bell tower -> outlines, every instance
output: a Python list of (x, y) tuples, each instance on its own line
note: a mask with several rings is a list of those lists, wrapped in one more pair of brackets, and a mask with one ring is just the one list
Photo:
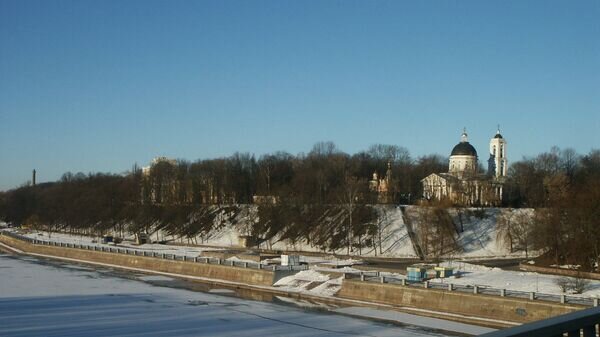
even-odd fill
[(508, 167), (507, 163), (506, 154), (506, 148), (507, 142), (503, 137), (500, 132), (500, 127), (499, 125), (496, 134), (490, 141), (490, 157), (488, 161), (488, 174), (495, 178), (501, 178), (506, 176)]

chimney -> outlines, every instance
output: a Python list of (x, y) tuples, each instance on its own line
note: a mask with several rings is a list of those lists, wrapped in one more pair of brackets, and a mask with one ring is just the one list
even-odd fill
[(34, 168), (32, 175), (32, 185), (35, 186), (36, 184), (36, 171)]

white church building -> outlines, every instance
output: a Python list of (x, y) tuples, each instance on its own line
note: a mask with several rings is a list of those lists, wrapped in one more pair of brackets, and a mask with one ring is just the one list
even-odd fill
[(470, 206), (491, 206), (498, 205), (502, 202), (503, 190), (503, 183), (507, 174), (506, 141), (498, 129), (497, 133), (490, 141), (490, 156), (488, 160), (488, 170), (487, 174), (479, 172), (478, 157), (477, 151), (468, 141), (468, 136), (465, 130), (461, 136), (461, 140), (453, 149), (449, 158), (449, 167), (447, 173), (433, 173), (421, 180), (423, 188), (423, 198), (427, 200), (448, 200), (455, 204)]

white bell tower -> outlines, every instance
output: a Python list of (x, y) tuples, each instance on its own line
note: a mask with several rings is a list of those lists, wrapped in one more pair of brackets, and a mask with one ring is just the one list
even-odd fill
[(490, 144), (490, 157), (488, 161), (488, 174), (496, 178), (501, 178), (506, 176), (508, 167), (507, 163), (506, 154), (506, 148), (507, 142), (500, 133), (500, 128), (498, 125), (498, 129), (496, 135), (491, 139)]

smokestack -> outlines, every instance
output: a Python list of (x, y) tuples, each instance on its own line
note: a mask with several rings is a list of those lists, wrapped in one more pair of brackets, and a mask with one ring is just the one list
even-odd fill
[(32, 185), (35, 186), (36, 184), (36, 171), (34, 168), (32, 175)]

